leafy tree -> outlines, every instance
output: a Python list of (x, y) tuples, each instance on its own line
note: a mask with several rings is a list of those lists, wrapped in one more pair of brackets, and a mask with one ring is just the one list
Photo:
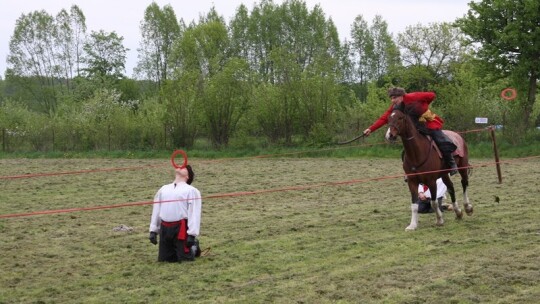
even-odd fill
[(162, 10), (155, 2), (149, 5), (145, 11), (144, 19), (141, 23), (140, 29), (141, 29), (142, 39), (138, 52), (139, 62), (135, 70), (136, 73), (147, 79), (155, 81), (159, 88), (164, 81), (169, 79), (175, 65), (171, 66), (171, 55), (174, 43), (180, 38), (181, 33), (181, 29), (173, 8), (169, 5), (165, 5)]
[(58, 79), (62, 76), (61, 67), (58, 63), (54, 44), (57, 33), (57, 29), (54, 18), (49, 14), (43, 10), (24, 14), (16, 21), (15, 29), (9, 44), (10, 52), (8, 56), (8, 69), (6, 73), (6, 78), (23, 90), (29, 93), (39, 106), (39, 110), (46, 113), (54, 113), (56, 107), (55, 92)]
[(452, 64), (461, 61), (468, 49), (461, 43), (463, 35), (459, 29), (454, 27), (448, 23), (433, 23), (426, 26), (419, 24), (412, 26), (408, 26), (403, 33), (398, 33), (398, 44), (401, 49), (401, 57), (405, 67), (400, 73), (400, 81), (402, 85), (414, 90), (427, 90), (435, 84), (452, 78), (451, 71)]
[(83, 45), (85, 40), (86, 31), (85, 16), (78, 6), (74, 5), (71, 8), (69, 13), (63, 9), (60, 11), (56, 17), (56, 23), (58, 27), (57, 38), (58, 56), (64, 75), (62, 76), (68, 84), (69, 88), (69, 81), (75, 77), (80, 76), (80, 72), (82, 60)]
[(194, 80), (195, 74), (198, 78), (194, 86), (196, 93), (193, 97), (196, 101), (200, 110), (213, 145), (217, 147), (227, 145), (231, 134), (235, 131), (237, 123), (244, 113), (249, 96), (250, 77), (243, 60), (231, 56), (231, 45), (227, 27), (223, 19), (212, 9), (207, 15), (200, 18), (199, 24), (192, 24), (186, 29), (178, 46), (176, 55), (182, 67), (178, 74), (182, 78), (187, 77)]
[(205, 16), (201, 16), (198, 24), (191, 24), (183, 33), (182, 37), (175, 46), (172, 60), (178, 63), (181, 68), (177, 68), (176, 72), (197, 70), (204, 79), (209, 78), (220, 70), (230, 56), (230, 39), (228, 35), (227, 27), (223, 18), (219, 16), (215, 10), (211, 9), (209, 13)]
[(118, 85), (116, 86), (119, 91), (121, 94), (121, 100), (124, 102), (132, 102), (140, 99), (142, 90), (141, 88), (141, 84), (137, 80), (126, 78), (122, 78), (124, 79), (119, 80)]
[(355, 19), (351, 27), (352, 48), (355, 65), (356, 76), (355, 78), (360, 84), (365, 86), (370, 79), (371, 74), (369, 69), (370, 61), (373, 61), (374, 53), (374, 43), (373, 38), (369, 29), (368, 24), (364, 19), (362, 15), (358, 15)]
[(477, 65), (474, 61), (469, 60), (458, 64), (454, 64), (449, 72), (452, 76), (452, 81), (444, 84), (439, 84), (434, 87), (437, 93), (437, 98), (432, 105), (435, 112), (445, 119), (445, 128), (449, 129), (460, 130), (474, 129), (478, 127), (475, 123), (475, 117), (487, 117), (490, 123), (497, 124), (502, 124), (502, 118), (501, 114), (503, 111), (502, 107), (505, 106), (501, 101), (493, 97), (493, 88), (497, 85), (491, 84), (486, 84), (484, 79), (477, 77), (476, 73)]
[(24, 14), (17, 20), (13, 36), (10, 41), (10, 53), (8, 57), (8, 69), (6, 73), (9, 87), (13, 89), (13, 96), (27, 102), (31, 109), (54, 115), (56, 109), (59, 96), (68, 90), (72, 90), (71, 80), (78, 72), (81, 62), (82, 43), (86, 29), (85, 18), (81, 10), (74, 4), (69, 13), (62, 9), (55, 19), (45, 11), (36, 11), (28, 14)]
[(224, 67), (209, 80), (207, 87), (204, 92), (203, 101), (204, 99), (203, 107), (208, 127), (213, 145), (217, 147), (228, 145), (230, 137), (235, 131), (238, 123), (247, 110), (252, 99), (252, 83), (249, 69), (247, 63), (241, 59), (231, 59), (226, 63)]
[(284, 2), (280, 7), (271, 1), (262, 1), (254, 7), (249, 17), (244, 6), (239, 8), (235, 17), (231, 22), (231, 28), (233, 40), (232, 44), (237, 55), (241, 56), (247, 60), (252, 68), (260, 74), (261, 80), (275, 84), (282, 75), (276, 75), (272, 58), (272, 51), (280, 52), (286, 49), (295, 56), (294, 60), (301, 70), (306, 69), (320, 54), (325, 53), (334, 58), (342, 54), (336, 28), (332, 20), (326, 19), (321, 8), (318, 4), (310, 12), (304, 1), (293, 0)]
[[(329, 116), (321, 115), (320, 111), (312, 112), (308, 109), (316, 108), (323, 101), (312, 95), (308, 86), (314, 83), (327, 83), (325, 79), (332, 79), (336, 83), (337, 79), (343, 79), (340, 61), (343, 55), (336, 29), (331, 19), (326, 19), (322, 9), (317, 5), (310, 11), (303, 1), (291, 0), (278, 5), (270, 1), (263, 1), (254, 7), (250, 15), (243, 5), (237, 10), (237, 14), (230, 24), (233, 40), (231, 44), (235, 55), (240, 56), (246, 60), (253, 71), (257, 72), (259, 81), (263, 83), (256, 91), (257, 98), (256, 107), (262, 107), (255, 114), (265, 134), (273, 141), (278, 141), (281, 137), (288, 144), (292, 143), (292, 135), (302, 132), (307, 138), (315, 124), (324, 125)], [(323, 107), (324, 111), (335, 111), (335, 108)], [(275, 88), (267, 87), (264, 83), (272, 84)], [(277, 98), (269, 102), (268, 97)], [(258, 96), (266, 92), (267, 96)], [(328, 91), (334, 90), (333, 85)], [(266, 114), (273, 117), (264, 117)]]
[(292, 131), (291, 125), (289, 124), (288, 116), (286, 112), (287, 108), (282, 105), (282, 103), (288, 100), (281, 98), (281, 91), (279, 88), (268, 83), (261, 83), (254, 91), (254, 106), (250, 112), (250, 116), (255, 117), (258, 125), (263, 134), (273, 143), (277, 142), (282, 138), (287, 138), (287, 133)]
[(247, 7), (242, 3), (237, 9), (234, 17), (231, 21), (229, 26), (231, 34), (231, 49), (233, 54), (242, 58), (244, 58), (249, 62), (253, 62), (252, 58), (251, 49), (251, 41), (250, 37), (252, 29), (251, 21)]
[(376, 15), (370, 28), (371, 36), (373, 40), (373, 49), (374, 57), (370, 64), (372, 79), (380, 80), (387, 74), (394, 70), (400, 64), (399, 51), (393, 40), (392, 36), (388, 31), (388, 27), (387, 22), (383, 20), (381, 16)]
[(10, 41), (10, 53), (8, 57), (8, 62), (11, 73), (20, 76), (36, 76), (41, 78), (43, 82), (52, 82), (58, 75), (58, 67), (56, 63), (55, 49), (54, 45), (56, 30), (54, 19), (51, 15), (44, 11), (37, 11), (22, 15), (16, 22), (15, 29)]
[(124, 77), (126, 54), (128, 49), (123, 46), (123, 37), (116, 34), (115, 32), (107, 33), (102, 30), (98, 32), (92, 31), (88, 40), (83, 47), (86, 54), (84, 61), (87, 66), (84, 70), (89, 78), (98, 79), (104, 83), (108, 81), (116, 82), (119, 79)]
[(201, 79), (198, 71), (192, 70), (190, 71), (184, 71), (173, 80), (169, 80), (164, 84), (160, 94), (161, 99), (165, 105), (159, 105), (165, 112), (160, 112), (157, 107), (148, 115), (159, 121), (163, 122), (166, 138), (169, 134), (172, 139), (172, 146), (177, 147), (192, 148), (200, 128), (200, 116), (198, 104), (198, 91)]
[(367, 91), (368, 83), (372, 81), (381, 81), (383, 77), (395, 71), (400, 64), (399, 55), (399, 51), (393, 40), (392, 36), (388, 31), (388, 25), (378, 14), (374, 19), (370, 27), (361, 14), (355, 18), (351, 28), (352, 46), (351, 55), (356, 68), (356, 75), (355, 79), (360, 87), (359, 99), (365, 102), (367, 99)]
[(16, 150), (17, 144), (10, 144), (12, 140), (10, 139), (18, 139), (19, 143), (27, 135), (26, 126), (28, 121), (27, 117), (33, 112), (29, 111), (27, 106), (11, 100), (7, 100), (0, 104), (0, 135), (2, 142), (2, 150), (3, 152)]
[[(159, 100), (158, 96), (154, 96), (144, 100), (136, 113), (134, 119), (140, 131), (139, 136), (140, 140), (139, 147), (145, 149), (164, 149), (168, 148), (166, 144), (167, 134), (167, 124), (164, 123), (165, 118), (172, 114)], [(175, 146), (178, 147), (190, 147), (192, 146), (178, 144), (176, 141)], [(171, 98), (182, 96), (182, 94), (172, 94)], [(192, 133), (187, 134), (193, 137), (197, 135), (196, 130)], [(182, 90), (181, 86), (175, 89)], [(165, 86), (163, 90), (167, 90)]]
[(119, 147), (126, 141), (126, 117), (129, 113), (130, 105), (122, 102), (120, 98), (120, 93), (106, 88), (102, 88), (95, 91), (93, 96), (82, 104), (79, 118), (85, 123), (85, 128), (84, 133), (94, 149), (107, 148), (110, 152), (114, 146)]
[(479, 2), (470, 2), (467, 15), (457, 20), (456, 24), (467, 36), (469, 42), (478, 44), (477, 56), (485, 62), (486, 69), (495, 73), (501, 77), (511, 76), (515, 85), (519, 91), (527, 91), (526, 98), (521, 98), (522, 94), (517, 98), (523, 101), (522, 121), (525, 127), (530, 126), (535, 118), (531, 116), (536, 99), (537, 85), (540, 75), (540, 32), (539, 28), (540, 20), (540, 2), (536, 0), (484, 0)]
[[(315, 142), (326, 142), (330, 141), (332, 132), (336, 118), (337, 109), (339, 109), (337, 100), (340, 92), (340, 87), (336, 81), (335, 75), (328, 75), (324, 76), (318, 73), (318, 67), (315, 67), (303, 73), (300, 84), (301, 96), (299, 104), (299, 116), (303, 118), (299, 119), (300, 125), (300, 130), (306, 138), (310, 138)], [(325, 66), (319, 67), (324, 70)]]
[(5, 79), (4, 81), (0, 75), (0, 107), (6, 98), (6, 85)]
[[(278, 7), (271, 1), (263, 0), (253, 8), (248, 20), (246, 20), (245, 11), (241, 8), (237, 11), (237, 15), (231, 22), (232, 36), (236, 39), (243, 37), (246, 41), (235, 40), (232, 45), (240, 45), (246, 47), (243, 51), (243, 56), (247, 55), (247, 59), (252, 69), (258, 73), (262, 81), (274, 83), (273, 66), (273, 61), (270, 59), (271, 51), (277, 48), (280, 44), (281, 25)], [(249, 25), (246, 34), (241, 32), (246, 30), (236, 24), (241, 23)]]

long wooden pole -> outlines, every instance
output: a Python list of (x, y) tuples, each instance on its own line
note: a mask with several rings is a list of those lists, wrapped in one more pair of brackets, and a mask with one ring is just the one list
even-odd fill
[(494, 154), (495, 159), (496, 163), (496, 167), (498, 178), (499, 184), (503, 183), (502, 182), (502, 176), (500, 167), (500, 163), (497, 146), (496, 141), (495, 133), (495, 129), (494, 126), (491, 126), (489, 127), (492, 139)]

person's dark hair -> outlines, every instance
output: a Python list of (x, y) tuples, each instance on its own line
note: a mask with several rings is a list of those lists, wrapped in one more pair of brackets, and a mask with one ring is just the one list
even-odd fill
[(400, 96), (402, 96), (406, 94), (406, 92), (403, 88), (397, 87), (393, 87), (388, 90), (388, 93), (389, 97)]
[(188, 172), (188, 178), (186, 182), (187, 184), (191, 185), (192, 181), (193, 182), (195, 175), (191, 166), (190, 165), (186, 165), (186, 168)]

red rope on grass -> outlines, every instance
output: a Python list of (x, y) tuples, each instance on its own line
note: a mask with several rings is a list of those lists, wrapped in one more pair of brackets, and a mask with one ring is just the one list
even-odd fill
[(28, 174), (18, 175), (4, 176), (0, 176), (0, 180), (5, 179), (20, 179), (24, 178), (43, 177), (49, 176), (66, 175), (76, 174), (89, 173), (100, 172), (121, 171), (134, 170), (139, 169), (150, 168), (161, 167), (165, 165), (149, 165), (147, 166), (128, 167), (120, 168), (113, 168), (97, 169), (93, 169), (73, 171), (60, 172), (42, 173)]
[[(146, 166), (130, 167), (118, 168), (96, 169), (61, 172), (42, 173), (4, 176), (0, 176), (0, 180), (5, 179), (16, 179), (29, 178), (53, 176), (78, 174), (102, 172), (120, 171), (162, 167), (166, 165), (150, 165)], [(378, 142), (371, 144), (361, 144), (338, 147), (326, 148), (315, 150), (290, 152), (284, 153), (260, 155), (256, 156), (239, 158), (224, 158), (213, 160), (200, 161), (199, 163), (213, 163), (234, 160), (255, 159), (277, 157), (284, 156), (319, 152), (324, 151), (329, 151), (341, 149), (348, 149), (352, 147), (367, 147), (385, 144), (388, 144), (385, 142)], [(457, 132), (458, 133), (468, 133), (484, 131), (488, 130), (488, 128), (481, 129), (477, 129)], [(187, 162), (186, 158), (184, 155), (184, 166)]]
[[(362, 179), (355, 179), (346, 181), (330, 182), (307, 185), (258, 190), (235, 192), (211, 195), (205, 197), (201, 197), (201, 199), (210, 199), (236, 197), (268, 193), (279, 192), (304, 190), (309, 189), (327, 186), (338, 186), (362, 183), (372, 181), (379, 181), (383, 180), (403, 177), (403, 173), (399, 173), (401, 174), (378, 177)], [(108, 205), (88, 207), (72, 208), (66, 209), (48, 210), (14, 214), (8, 214), (0, 215), (0, 218), (10, 218), (23, 217), (48, 214), (55, 214), (82, 211), (87, 211), (105, 209), (109, 209), (125, 207), (154, 204), (154, 201), (144, 201), (142, 202), (132, 202), (114, 205)], [(540, 158), (540, 155), (534, 156), (520, 158), (506, 161), (490, 162), (460, 168), (464, 168), (485, 167), (490, 165), (503, 164), (509, 164), (525, 160)], [(444, 169), (442, 170), (438, 170), (409, 174), (409, 176), (445, 171), (450, 169)], [(186, 200), (171, 200), (169, 201), (161, 201), (155, 203), (165, 203)]]
[[(63, 172), (38, 173), (34, 174), (13, 175), (9, 176), (0, 176), (0, 180), (5, 179), (18, 179), (40, 177), (63, 175), (79, 174), (88, 173), (103, 172), (120, 171), (141, 169), (148, 168), (154, 168), (166, 166), (165, 164), (161, 165), (153, 165), (133, 167), (116, 168), (96, 169), (83, 170)], [(275, 157), (296, 154), (312, 153), (314, 152), (337, 149), (342, 149), (345, 147), (338, 147), (336, 148), (330, 148), (317, 150), (292, 152), (277, 154), (271, 154), (255, 156), (251, 157), (235, 158), (224, 158), (213, 160), (209, 160), (201, 161), (198, 163), (213, 163), (232, 160), (237, 160), (265, 158)], [(372, 146), (380, 144), (385, 144), (385, 142), (380, 142), (380, 143), (361, 145), (356, 146)], [(356, 147), (352, 145), (346, 148), (352, 147)]]

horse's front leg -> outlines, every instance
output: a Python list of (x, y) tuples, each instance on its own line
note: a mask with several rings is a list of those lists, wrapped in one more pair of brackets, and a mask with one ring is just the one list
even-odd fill
[(413, 231), (417, 229), (418, 225), (418, 204), (416, 203), (411, 203), (411, 220), (409, 225), (407, 226), (405, 230), (408, 231)]
[(413, 231), (417, 229), (418, 225), (418, 195), (417, 191), (418, 187), (418, 183), (413, 182), (412, 179), (409, 179), (408, 184), (411, 195), (411, 219), (410, 224), (406, 227), (405, 231)]

